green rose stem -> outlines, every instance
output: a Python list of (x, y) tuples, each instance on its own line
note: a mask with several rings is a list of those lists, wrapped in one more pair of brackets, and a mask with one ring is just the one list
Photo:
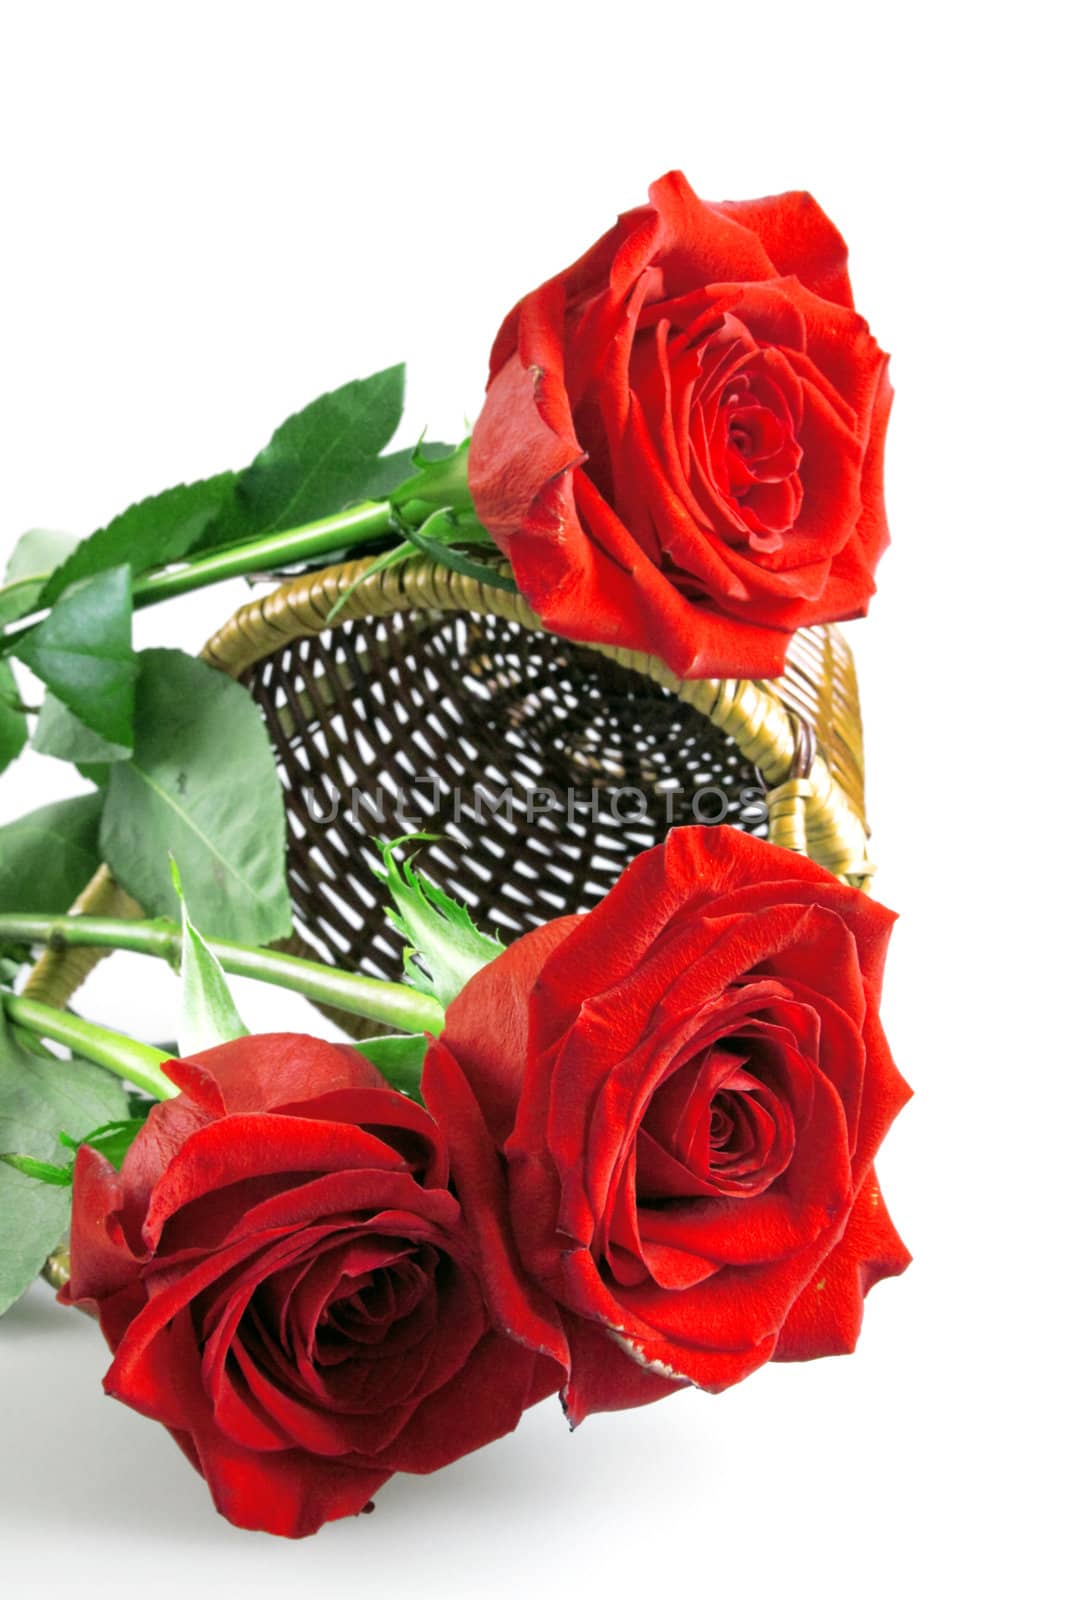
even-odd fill
[(286, 530), (223, 547), (184, 564), (146, 573), (133, 581), (133, 608), (149, 606), (210, 584), (297, 563), (375, 541), (395, 530), (394, 510), (388, 503), (370, 502), (295, 529)]
[[(144, 608), (218, 582), (297, 564), (377, 542), (392, 534), (400, 545), (404, 538), (404, 521), (421, 521), (435, 509), (449, 505), (465, 516), (473, 509), (467, 481), (467, 442), (450, 457), (440, 462), (428, 462), (386, 502), (369, 501), (305, 525), (246, 539), (208, 552), (203, 555), (145, 572), (133, 580), (132, 592), (134, 609)], [(14, 580), (0, 589), (0, 599), (22, 586), (46, 581), (47, 573)], [(5, 652), (35, 625), (31, 620), (3, 636)]]
[[(250, 575), (336, 553), (374, 542), (393, 532), (401, 540), (393, 509), (388, 503), (369, 502), (346, 511), (300, 527), (221, 547), (195, 559), (146, 572), (133, 580), (132, 595), (135, 610), (146, 607), (231, 578)], [(2, 645), (5, 653), (37, 624), (31, 620), (3, 635)]]
[(36, 1035), (67, 1046), (77, 1055), (106, 1069), (160, 1100), (173, 1097), (179, 1092), (161, 1070), (162, 1064), (173, 1057), (148, 1045), (81, 1019), (68, 1012), (25, 997), (4, 994), (3, 1009), (9, 1021)]
[[(205, 941), (226, 973), (263, 981), (303, 994), (312, 1001), (352, 1013), (405, 1033), (440, 1033), (444, 1024), (444, 1010), (437, 1000), (404, 984), (391, 983), (343, 971), (281, 952), (210, 939)], [(167, 919), (137, 920), (75, 916), (1, 914), (0, 919), (0, 945), (27, 943), (57, 950), (76, 946), (113, 948), (163, 958), (176, 967), (180, 962), (181, 928)]]

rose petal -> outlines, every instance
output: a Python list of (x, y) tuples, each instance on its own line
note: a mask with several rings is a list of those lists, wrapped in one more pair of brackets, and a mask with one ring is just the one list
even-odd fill
[(803, 1360), (854, 1351), (862, 1320), (864, 1298), (871, 1287), (883, 1278), (903, 1273), (911, 1259), (889, 1217), (872, 1170), (858, 1196), (842, 1238), (793, 1305), (781, 1331), (773, 1359), (781, 1361)]
[(571, 1375), (562, 1396), (566, 1416), (573, 1430), (591, 1413), (626, 1409), (651, 1403), (673, 1393), (686, 1384), (659, 1375), (637, 1361), (601, 1327), (582, 1318), (567, 1315), (566, 1327), (572, 1358)]
[(847, 268), (848, 252), (844, 239), (810, 194), (802, 191), (793, 191), (769, 197), (747, 201), (718, 203), (716, 209), (756, 234), (780, 276), (796, 275), (815, 294), (848, 307), (853, 303)]
[(351, 1047), (339, 1046), (301, 1034), (275, 1033), (242, 1038), (166, 1065), (167, 1073), (182, 1091), (215, 1117), (230, 1112), (270, 1110), (281, 1105), (294, 1106), (338, 1089), (380, 1087), (385, 1083), (378, 1071)]

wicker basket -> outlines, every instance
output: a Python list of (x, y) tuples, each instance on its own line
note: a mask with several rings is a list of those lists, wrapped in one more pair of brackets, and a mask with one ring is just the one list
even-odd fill
[[(296, 929), (288, 948), (373, 975), (395, 979), (401, 971), (402, 943), (385, 918), (374, 841), (418, 829), (437, 836), (419, 857), (435, 880), (468, 903), (480, 924), (506, 940), (552, 916), (588, 908), (602, 896), (625, 864), (679, 821), (730, 822), (812, 857), (851, 884), (865, 886), (873, 870), (867, 857), (861, 724), (852, 655), (837, 628), (806, 629), (794, 638), (785, 675), (772, 681), (682, 681), (654, 658), (605, 646), (579, 646), (547, 633), (521, 597), (420, 558), (358, 582), (330, 625), (326, 617), (369, 564), (357, 561), (302, 577), (242, 607), (204, 648), (203, 659), (246, 684), (263, 712), (277, 755), (286, 797), (289, 877)], [(27, 994), (64, 1004), (102, 953), (78, 949), (43, 954), (28, 980)], [(102, 867), (75, 907), (97, 915), (138, 915), (137, 907)], [(358, 1038), (361, 1026), (337, 1017)]]

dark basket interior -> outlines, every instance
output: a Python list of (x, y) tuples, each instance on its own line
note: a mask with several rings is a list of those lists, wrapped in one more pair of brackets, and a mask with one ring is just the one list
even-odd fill
[(263, 711), (276, 749), (286, 791), (289, 875), (298, 938), (293, 946), (349, 969), (395, 980), (402, 971), (402, 941), (385, 919), (376, 838), (392, 839), (416, 829), (440, 836), (420, 847), (419, 863), (436, 882), (467, 903), (480, 926), (507, 941), (550, 917), (592, 908), (636, 854), (663, 838), (673, 823), (724, 822), (766, 835), (761, 775), (707, 718), (643, 675), (566, 641), (493, 616), (415, 611), (346, 624), (284, 647), (243, 676)]

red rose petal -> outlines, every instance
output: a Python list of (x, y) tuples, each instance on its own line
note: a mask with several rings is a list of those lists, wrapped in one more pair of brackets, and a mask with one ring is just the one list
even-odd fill
[(381, 1087), (384, 1081), (377, 1070), (351, 1047), (339, 1046), (301, 1034), (275, 1033), (238, 1039), (194, 1056), (166, 1064), (168, 1073), (181, 1090), (209, 1113), (217, 1116), (230, 1112), (270, 1110), (277, 1106), (298, 1104), (338, 1089)]
[(566, 1324), (572, 1359), (571, 1375), (563, 1394), (564, 1409), (571, 1427), (575, 1428), (591, 1413), (626, 1409), (651, 1403), (675, 1392), (686, 1384), (663, 1377), (641, 1364), (601, 1327), (582, 1318), (567, 1315)]
[(848, 307), (853, 303), (847, 267), (848, 251), (844, 239), (810, 194), (801, 190), (760, 199), (717, 203), (715, 209), (747, 227), (757, 235), (780, 276), (796, 275), (815, 294)]
[(790, 1310), (780, 1334), (773, 1359), (781, 1361), (802, 1360), (850, 1352), (855, 1348), (862, 1320), (864, 1299), (870, 1288), (884, 1277), (901, 1274), (912, 1259), (888, 1216), (873, 1170), (856, 1200), (844, 1235)]
[(557, 1361), (565, 1371), (568, 1365), (568, 1352), (557, 1312), (545, 1295), (523, 1278), (507, 1222), (507, 1197), (501, 1163), (468, 1080), (460, 1071), (452, 1054), (440, 1041), (432, 1041), (428, 1050), (422, 1078), (422, 1091), (427, 1104), (448, 1131), (452, 1173), (462, 1205), (477, 1242), (487, 1298), (496, 1325), (511, 1338)]

